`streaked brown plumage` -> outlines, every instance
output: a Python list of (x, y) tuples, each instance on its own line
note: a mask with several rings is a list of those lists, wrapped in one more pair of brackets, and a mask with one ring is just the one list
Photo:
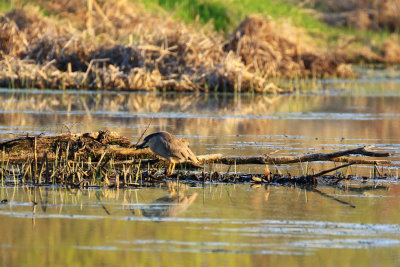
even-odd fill
[[(136, 147), (138, 149), (149, 147), (152, 152), (170, 162), (167, 174), (173, 173), (176, 163), (180, 163), (188, 161), (192, 161), (194, 163), (198, 163), (198, 159), (188, 146), (188, 142), (185, 140), (177, 137), (167, 132), (158, 132), (146, 136), (144, 140), (141, 144)], [(170, 169), (172, 164), (172, 171)]]

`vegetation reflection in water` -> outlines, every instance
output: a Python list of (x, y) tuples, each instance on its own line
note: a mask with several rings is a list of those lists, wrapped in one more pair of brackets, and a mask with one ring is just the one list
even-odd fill
[(310, 188), (277, 187), (273, 186), (253, 187), (246, 185), (207, 185), (196, 187), (181, 184), (169, 183), (154, 189), (143, 188), (138, 190), (120, 189), (87, 190), (37, 187), (1, 187), (0, 223), (1, 229), (7, 229), (0, 232), (2, 265), (34, 264), (51, 265), (66, 263), (82, 265), (105, 264), (129, 264), (133, 262), (146, 266), (162, 264), (167, 265), (173, 259), (176, 264), (202, 266), (207, 263), (214, 266), (216, 262), (233, 265), (277, 263), (283, 260), (290, 266), (331, 262), (332, 266), (347, 264), (349, 259), (356, 260), (358, 264), (370, 265), (372, 260), (384, 265), (399, 262), (397, 256), (400, 249), (400, 216), (397, 211), (400, 189), (399, 184), (388, 184), (384, 182), (375, 182), (368, 185), (347, 185), (340, 188), (319, 187), (318, 190), (329, 196), (354, 204), (355, 209), (317, 193)]

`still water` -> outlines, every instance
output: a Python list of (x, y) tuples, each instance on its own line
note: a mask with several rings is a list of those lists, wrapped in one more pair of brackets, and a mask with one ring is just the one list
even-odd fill
[[(363, 187), (349, 185), (342, 188), (318, 187), (318, 193), (314, 189), (277, 187), (273, 186), (253, 188), (248, 185), (212, 185), (196, 186), (172, 185), (175, 191), (168, 190), (166, 185), (159, 188), (128, 190), (68, 190), (60, 188), (1, 188), (0, 195), (9, 202), (0, 205), (0, 253), (3, 266), (58, 266), (62, 265), (85, 266), (172, 266), (238, 266), (274, 264), (288, 266), (318, 265), (339, 266), (387, 266), (400, 264), (400, 214), (398, 210), (400, 199), (400, 185), (377, 182)], [(357, 207), (353, 208), (321, 195), (320, 191)]]
[[(21, 265), (132, 266), (172, 265), (183, 266), (232, 266), (277, 264), (288, 266), (312, 265), (343, 266), (400, 266), (400, 186), (396, 179), (388, 182), (376, 181), (361, 185), (346, 184), (341, 187), (294, 188), (270, 186), (254, 187), (247, 185), (164, 185), (158, 188), (143, 188), (135, 190), (70, 190), (62, 188), (0, 188), (0, 197), (4, 203), (0, 204), (0, 242), (1, 266)], [(400, 158), (400, 80), (383, 78), (353, 82), (324, 81), (319, 90), (301, 94), (275, 96), (259, 95), (140, 93), (71, 91), (45, 91), (0, 89), (0, 140), (28, 134), (52, 134), (110, 129), (128, 137), (134, 144), (150, 123), (147, 133), (163, 130), (187, 139), (196, 154), (220, 153), (234, 155), (296, 155), (305, 153), (328, 152), (375, 144), (375, 151), (391, 153), (395, 166), (382, 170), (398, 177)], [(304, 172), (304, 164), (269, 167), (295, 174)], [(263, 172), (264, 166), (247, 165), (238, 167), (237, 172)], [(367, 166), (356, 166), (347, 171), (369, 175), (372, 169)], [(333, 166), (329, 163), (313, 163), (306, 168), (314, 171)], [(218, 171), (227, 171), (227, 166), (205, 166)]]

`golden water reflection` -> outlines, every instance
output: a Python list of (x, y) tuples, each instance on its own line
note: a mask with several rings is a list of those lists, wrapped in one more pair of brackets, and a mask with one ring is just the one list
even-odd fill
[[(350, 263), (365, 266), (373, 262), (379, 265), (399, 265), (400, 239), (400, 215), (397, 211), (400, 193), (400, 185), (379, 182), (360, 186), (350, 184), (340, 188), (318, 187), (318, 190), (331, 197), (326, 197), (308, 188), (294, 188), (269, 186), (253, 188), (248, 185), (209, 185), (193, 187), (173, 185), (174, 190), (179, 190), (186, 196), (197, 195), (188, 208), (172, 217), (148, 218), (139, 213), (167, 194), (171, 196), (171, 186), (166, 185), (159, 188), (134, 190), (122, 189), (85, 190), (58, 188), (0, 188), (0, 198), (8, 202), (0, 205), (0, 251), (2, 266), (38, 265), (42, 266), (77, 265), (131, 265), (133, 260), (136, 265), (169, 266), (172, 258), (176, 266), (229, 265), (233, 266), (279, 264), (284, 260), (285, 266), (316, 265), (328, 263), (333, 266), (344, 266)], [(331, 198), (335, 198), (353, 204), (354, 209)], [(167, 201), (167, 205), (174, 206), (177, 204)]]

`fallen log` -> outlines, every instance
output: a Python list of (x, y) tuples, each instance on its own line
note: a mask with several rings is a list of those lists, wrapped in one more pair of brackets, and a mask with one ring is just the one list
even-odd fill
[[(134, 145), (125, 137), (113, 132), (105, 131), (98, 131), (100, 132), (77, 134), (68, 133), (51, 136), (26, 136), (0, 142), (0, 160), (13, 163), (24, 162), (30, 159), (35, 159), (36, 162), (45, 159), (50, 161), (62, 157), (67, 158), (72, 160), (78, 158), (81, 160), (89, 159), (93, 162), (98, 161), (101, 157), (106, 159), (113, 158), (118, 165), (118, 161), (124, 164), (134, 163), (134, 159), (143, 159), (151, 164), (158, 162), (157, 156), (147, 149), (136, 150)], [(366, 159), (359, 157), (347, 157), (351, 155), (359, 155), (373, 157), (389, 157), (390, 153), (381, 153), (369, 151), (374, 146), (367, 146), (354, 149), (328, 153), (317, 153), (295, 156), (279, 156), (273, 157), (269, 155), (253, 156), (233, 156), (218, 154), (202, 155), (198, 156), (200, 164), (219, 163), (228, 165), (241, 164), (285, 164), (318, 161), (331, 161), (358, 164), (391, 164), (391, 160)]]
[(327, 161), (344, 162), (358, 164), (389, 164), (392, 162), (388, 160), (377, 160), (343, 157), (350, 155), (359, 155), (375, 157), (387, 157), (391, 155), (388, 153), (382, 153), (367, 151), (375, 146), (368, 146), (354, 149), (328, 153), (316, 153), (297, 156), (282, 156), (272, 157), (268, 155), (262, 156), (227, 156), (220, 154), (214, 154), (197, 156), (199, 160), (202, 164), (207, 163), (220, 163), (229, 165), (238, 164), (284, 164), (319, 161)]

